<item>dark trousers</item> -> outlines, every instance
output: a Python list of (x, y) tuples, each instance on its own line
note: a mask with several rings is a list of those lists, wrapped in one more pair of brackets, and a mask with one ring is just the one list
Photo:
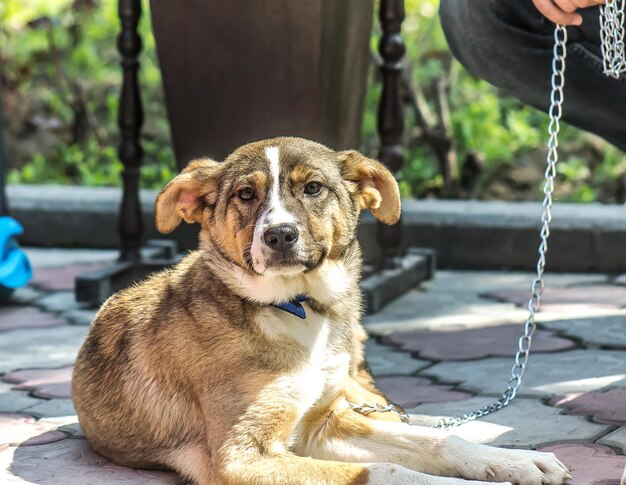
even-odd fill
[[(526, 103), (544, 111), (548, 109), (549, 101), (554, 25), (537, 11), (530, 0), (441, 0), (440, 15), (443, 28), (453, 54), (472, 74), (485, 80)], [(579, 10), (584, 19), (582, 27), (568, 27), (568, 43), (563, 119), (571, 124), (600, 136), (626, 152), (626, 73), (619, 80), (603, 75), (602, 68), (599, 29), (598, 7)]]

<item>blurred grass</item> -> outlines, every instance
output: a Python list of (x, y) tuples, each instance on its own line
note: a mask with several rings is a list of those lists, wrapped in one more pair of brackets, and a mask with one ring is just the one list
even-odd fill
[[(0, 57), (7, 129), (5, 135), (12, 166), (7, 178), (13, 183), (51, 183), (93, 185), (119, 185), (122, 167), (116, 156), (117, 142), (116, 110), (121, 76), (115, 44), (118, 27), (117, 0), (4, 0), (0, 5)], [(450, 56), (437, 16), (438, 0), (405, 0), (407, 18), (403, 26), (411, 84), (423, 92), (427, 110), (437, 114), (436, 84), (445, 80), (450, 111), (450, 139), (460, 167), (470, 154), (481, 161), (482, 167), (477, 187), (471, 194), (458, 195), (483, 198), (535, 199), (539, 196), (547, 116), (510, 98), (500, 97), (497, 91), (486, 83), (473, 78)], [(574, 201), (623, 202), (623, 182), (626, 177), (626, 158), (618, 150), (595, 137), (570, 127), (564, 127), (561, 139), (562, 161), (559, 165), (559, 199)], [(161, 187), (174, 173), (174, 165), (147, 0), (142, 1), (144, 12), (140, 25), (144, 47), (141, 57), (141, 78), (145, 117), (142, 141), (145, 153), (141, 182), (144, 187)], [(399, 175), (402, 194), (409, 197), (440, 196), (443, 182), (433, 151), (424, 143), (411, 110), (406, 109), (406, 127), (407, 164)], [(376, 110), (381, 86), (372, 67), (363, 123), (363, 149), (373, 155), (376, 151)], [(376, 53), (379, 33), (376, 29), (372, 38), (372, 50)]]
[[(77, 184), (93, 186), (119, 185), (123, 167), (116, 154), (118, 142), (117, 111), (121, 73), (115, 39), (119, 29), (116, 0), (5, 0), (0, 6), (0, 58), (3, 66), (2, 73), (7, 129), (16, 141), (12, 151), (15, 167), (9, 171), (8, 180), (14, 183), (46, 183)], [(139, 26), (143, 44), (140, 75), (145, 119), (141, 142), (145, 153), (141, 181), (144, 187), (160, 187), (174, 175), (174, 164), (154, 40), (151, 30), (148, 1), (142, 2), (144, 12)], [(35, 150), (25, 161), (20, 151), (20, 141), (26, 146), (30, 140), (42, 142), (42, 151)], [(52, 133), (52, 137), (36, 136), (46, 130)]]

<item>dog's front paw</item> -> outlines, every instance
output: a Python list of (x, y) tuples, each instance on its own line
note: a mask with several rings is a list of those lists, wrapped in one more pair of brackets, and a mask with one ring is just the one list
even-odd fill
[(369, 474), (367, 484), (370, 485), (515, 485), (510, 482), (501, 483), (497, 483), (481, 481), (468, 481), (463, 479), (437, 476), (428, 475), (408, 469), (398, 465), (386, 463), (369, 464), (368, 470)]
[(551, 453), (521, 450), (511, 450), (486, 447), (488, 451), (474, 462), (482, 468), (482, 475), (466, 477), (468, 478), (486, 480), (498, 482), (508, 481), (516, 485), (560, 485), (572, 478), (568, 468)]
[(625, 467), (622, 477), (621, 481), (621, 485), (626, 485), (626, 467)]

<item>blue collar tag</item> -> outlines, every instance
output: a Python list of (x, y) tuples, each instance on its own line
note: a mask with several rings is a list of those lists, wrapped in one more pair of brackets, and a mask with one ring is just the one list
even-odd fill
[(280, 309), (297, 317), (301, 319), (306, 319), (306, 313), (304, 308), (301, 303), (310, 300), (307, 296), (302, 295), (298, 295), (291, 300), (283, 303), (276, 303), (270, 304), (274, 307)]

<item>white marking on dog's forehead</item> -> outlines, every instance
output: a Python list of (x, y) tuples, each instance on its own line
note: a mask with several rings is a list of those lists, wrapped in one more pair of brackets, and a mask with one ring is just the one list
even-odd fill
[(267, 225), (272, 225), (295, 222), (293, 215), (286, 211), (280, 198), (280, 155), (279, 148), (275, 146), (265, 147), (265, 153), (270, 163), (270, 171), (272, 180), (272, 184), (269, 193), (267, 211), (261, 221)]
[(274, 146), (265, 148), (265, 153), (270, 163), (270, 172), (272, 180), (269, 194), (270, 196), (270, 207), (275, 202), (280, 203), (279, 197), (280, 177), (280, 169), (279, 148)]
[(272, 176), (278, 179), (280, 163), (279, 158), (279, 148), (275, 146), (265, 147), (265, 152), (266, 156), (270, 162), (270, 169)]

